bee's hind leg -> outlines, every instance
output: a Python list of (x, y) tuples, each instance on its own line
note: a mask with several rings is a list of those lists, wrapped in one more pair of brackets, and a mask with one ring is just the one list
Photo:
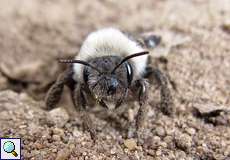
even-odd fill
[(144, 77), (149, 78), (151, 75), (154, 78), (157, 84), (160, 88), (160, 94), (161, 98), (160, 107), (162, 112), (167, 115), (172, 115), (174, 110), (173, 107), (173, 100), (170, 89), (169, 90), (169, 85), (168, 81), (173, 85), (170, 79), (165, 75), (158, 69), (150, 67), (148, 67), (146, 68), (146, 72), (144, 76)]

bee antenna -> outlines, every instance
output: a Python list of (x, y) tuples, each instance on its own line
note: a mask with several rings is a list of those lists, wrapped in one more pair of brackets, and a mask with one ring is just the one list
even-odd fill
[(111, 73), (114, 73), (117, 68), (126, 61), (130, 59), (135, 57), (145, 55), (150, 53), (148, 51), (144, 51), (142, 52), (136, 53), (128, 56), (123, 59), (117, 66), (115, 66)]
[(84, 61), (80, 60), (66, 59), (59, 59), (59, 61), (58, 59), (59, 63), (78, 63), (83, 65), (88, 66), (94, 69), (100, 73), (102, 72), (97, 68), (90, 64)]

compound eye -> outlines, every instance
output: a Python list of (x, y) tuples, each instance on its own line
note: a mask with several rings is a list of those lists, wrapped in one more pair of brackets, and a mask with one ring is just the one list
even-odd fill
[(130, 86), (133, 78), (133, 73), (132, 66), (127, 62), (125, 66), (126, 66), (127, 76), (128, 83)]

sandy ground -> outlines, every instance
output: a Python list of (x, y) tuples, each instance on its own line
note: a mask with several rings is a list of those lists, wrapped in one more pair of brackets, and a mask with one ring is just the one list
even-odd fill
[[(153, 159), (188, 159), (207, 160), (211, 159), (224, 160), (230, 159), (230, 116), (229, 112), (230, 100), (230, 0), (224, 0), (146, 0), (142, 2), (137, 0), (116, 1), (108, 0), (99, 1), (69, 0), (22, 0), (18, 1), (12, 0), (0, 0), (0, 68), (2, 72), (0, 76), (0, 136), (21, 137), (23, 141), (23, 149), (22, 153), (24, 159), (120, 159), (124, 160)], [(151, 87), (149, 103), (150, 108), (146, 131), (141, 143), (135, 144), (136, 139), (126, 139), (126, 130), (121, 128), (112, 122), (90, 113), (97, 129), (98, 137), (95, 143), (90, 139), (89, 133), (83, 131), (82, 124), (69, 99), (68, 91), (66, 90), (59, 108), (48, 112), (44, 110), (44, 97), (48, 89), (65, 66), (59, 65), (55, 59), (60, 58), (73, 57), (78, 51), (85, 36), (91, 31), (108, 26), (113, 26), (132, 33), (139, 33), (153, 31), (163, 39), (161, 45), (152, 52), (153, 64), (169, 74), (177, 89), (172, 89), (175, 105), (175, 115), (171, 117), (165, 116), (159, 109), (159, 94), (155, 87)], [(165, 58), (153, 58), (162, 54)]]

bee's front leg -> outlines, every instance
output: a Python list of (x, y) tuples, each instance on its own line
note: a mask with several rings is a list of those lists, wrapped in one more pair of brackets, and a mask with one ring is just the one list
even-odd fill
[(71, 94), (72, 95), (72, 99), (75, 107), (78, 112), (79, 110), (81, 118), (83, 122), (83, 126), (84, 130), (87, 130), (90, 134), (91, 137), (95, 142), (96, 138), (96, 131), (95, 126), (94, 126), (91, 118), (89, 114), (86, 110), (87, 101), (86, 97), (86, 93), (84, 89), (84, 86), (80, 84), (77, 84)]
[(46, 109), (49, 110), (50, 110), (56, 107), (57, 103), (60, 101), (63, 90), (65, 85), (69, 86), (69, 87), (76, 82), (72, 79), (73, 71), (71, 67), (70, 67), (64, 71), (64, 72), (59, 75), (56, 81), (49, 90), (47, 94), (45, 99)]
[(134, 97), (138, 99), (139, 107), (139, 108), (136, 119), (136, 135), (139, 137), (142, 133), (145, 126), (146, 118), (148, 109), (148, 105), (146, 104), (148, 97), (148, 87), (149, 87), (148, 83), (146, 79), (139, 79), (141, 80), (136, 80), (133, 85), (131, 89), (135, 95)]

